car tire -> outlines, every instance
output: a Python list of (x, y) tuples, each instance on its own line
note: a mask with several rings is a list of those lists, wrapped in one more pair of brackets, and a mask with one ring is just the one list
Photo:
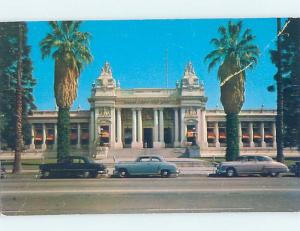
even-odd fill
[(86, 171), (82, 173), (82, 177), (84, 178), (88, 178), (90, 176), (90, 172)]
[(44, 178), (49, 178), (50, 176), (50, 171), (42, 171), (41, 173), (41, 177)]
[(268, 174), (272, 177), (278, 177), (279, 176), (279, 172), (271, 172)]
[(226, 176), (228, 177), (232, 177), (237, 176), (236, 170), (234, 168), (230, 167), (231, 168), (227, 168), (226, 171)]
[(90, 172), (89, 175), (91, 178), (97, 178), (98, 174), (97, 172)]
[(170, 172), (167, 170), (161, 170), (161, 176), (162, 178), (166, 178), (170, 176)]
[(128, 177), (128, 173), (126, 169), (119, 169), (118, 172), (120, 174), (118, 174), (120, 178), (124, 178)]

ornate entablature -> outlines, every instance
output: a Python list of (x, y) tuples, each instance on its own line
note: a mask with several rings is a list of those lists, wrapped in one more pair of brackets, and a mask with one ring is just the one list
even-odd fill
[(100, 109), (99, 107), (99, 112), (98, 117), (103, 118), (110, 118), (111, 116), (111, 111), (109, 107), (101, 107)]
[(191, 107), (187, 109), (186, 108), (185, 114), (185, 118), (197, 118), (198, 115), (197, 110), (196, 108)]

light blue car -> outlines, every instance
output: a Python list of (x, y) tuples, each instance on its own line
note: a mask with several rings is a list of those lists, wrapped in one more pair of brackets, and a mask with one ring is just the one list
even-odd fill
[(134, 162), (117, 162), (115, 165), (114, 175), (116, 175), (122, 178), (130, 176), (147, 175), (159, 175), (162, 177), (178, 176), (179, 175), (179, 171), (176, 165), (172, 163), (166, 162), (161, 156), (153, 155), (147, 155), (143, 156), (139, 156)]

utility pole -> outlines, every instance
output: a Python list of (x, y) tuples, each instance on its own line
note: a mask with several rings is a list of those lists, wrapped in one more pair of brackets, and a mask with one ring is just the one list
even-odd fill
[(166, 49), (166, 67), (165, 65), (166, 70), (164, 71), (166, 71), (165, 75), (166, 81), (166, 88), (168, 88), (168, 49)]
[(284, 161), (283, 148), (283, 91), (282, 70), (282, 62), (281, 51), (282, 53), (281, 46), (281, 18), (277, 18), (277, 56), (278, 60), (277, 61), (277, 66), (278, 70), (276, 75), (277, 89), (277, 106), (276, 127), (276, 136), (277, 154), (277, 158), (276, 156), (277, 161), (282, 162)]

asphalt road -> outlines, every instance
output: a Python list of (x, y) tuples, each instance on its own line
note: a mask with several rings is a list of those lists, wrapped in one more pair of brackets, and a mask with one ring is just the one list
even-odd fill
[(131, 178), (127, 179), (109, 178), (87, 179), (35, 179), (31, 176), (17, 178), (10, 178), (0, 181), (0, 205), (2, 213), (8, 215), (60, 214), (131, 213), (155, 213), (222, 212), (283, 212), (300, 211), (300, 178), (292, 177), (267, 178), (263, 177), (245, 177), (227, 178), (201, 177), (155, 178)]

